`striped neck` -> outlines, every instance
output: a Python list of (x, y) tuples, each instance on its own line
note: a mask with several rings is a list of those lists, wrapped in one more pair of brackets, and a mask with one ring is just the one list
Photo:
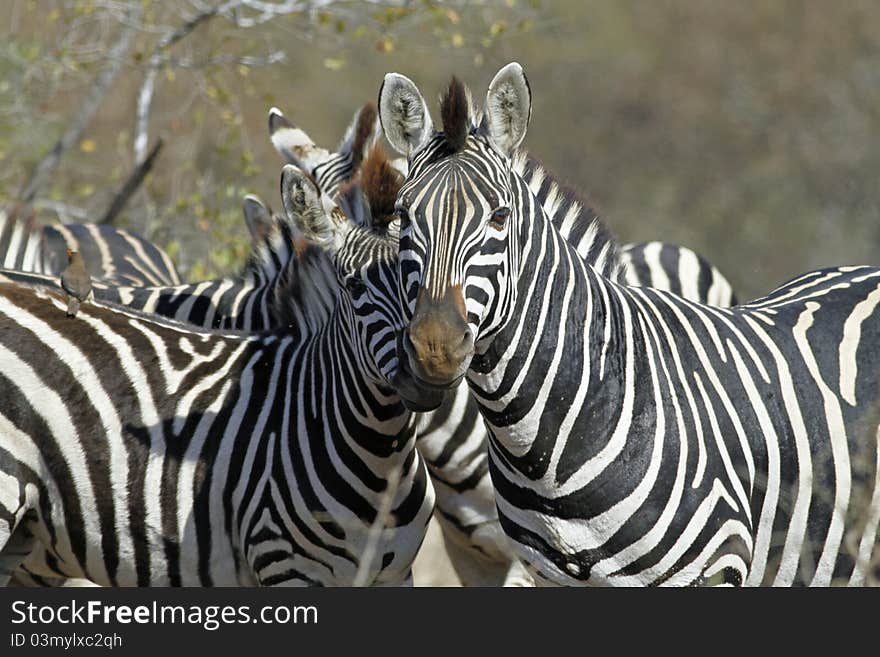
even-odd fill
[(512, 172), (522, 178), (535, 198), (540, 204), (547, 218), (565, 239), (574, 246), (581, 258), (592, 265), (599, 273), (615, 281), (620, 280), (622, 265), (618, 245), (610, 230), (588, 201), (580, 196), (576, 190), (562, 183), (535, 158), (526, 152), (522, 151), (513, 157), (511, 165)]
[[(621, 408), (621, 392), (631, 373), (624, 364), (628, 350), (622, 330), (624, 309), (616, 287), (581, 258), (576, 247), (561, 235), (537, 203), (533, 212), (521, 218), (519, 237), (519, 267), (512, 306), (506, 310), (507, 320), (489, 341), (480, 340), (468, 374), (468, 382), (500, 450), (513, 466), (537, 477), (559, 456), (552, 453), (555, 437), (572, 425), (585, 401), (612, 415)], [(605, 429), (597, 424), (599, 434)]]

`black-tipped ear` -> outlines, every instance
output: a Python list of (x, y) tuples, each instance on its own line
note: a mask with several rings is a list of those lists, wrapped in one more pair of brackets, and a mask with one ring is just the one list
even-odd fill
[(415, 84), (405, 76), (395, 73), (387, 73), (379, 92), (378, 106), (380, 122), (385, 135), (392, 147), (401, 153), (409, 157), (427, 142), (433, 132), (433, 126), (426, 103)]
[(493, 79), (488, 89), (484, 111), (483, 128), (497, 149), (508, 156), (512, 155), (525, 136), (530, 118), (531, 108), (531, 91), (526, 77), (520, 65), (514, 61), (502, 68)]
[(263, 240), (274, 230), (275, 226), (271, 212), (258, 196), (249, 194), (244, 197), (243, 204), (243, 211), (245, 222), (254, 241), (259, 241)]
[(345, 236), (351, 225), (339, 207), (327, 201), (327, 206), (317, 187), (310, 177), (296, 167), (288, 164), (283, 167), (281, 177), (281, 194), (283, 206), (289, 221), (299, 229), (306, 238), (333, 252), (341, 246)]
[(330, 157), (330, 153), (325, 149), (318, 147), (304, 131), (291, 123), (278, 108), (272, 107), (269, 112), (268, 123), (270, 138), (275, 148), (286, 162), (293, 164), (310, 173), (320, 164), (324, 162)]

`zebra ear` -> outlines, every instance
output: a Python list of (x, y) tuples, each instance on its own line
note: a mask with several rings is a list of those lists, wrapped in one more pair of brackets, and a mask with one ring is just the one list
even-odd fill
[(497, 148), (508, 156), (512, 155), (525, 136), (531, 114), (531, 93), (529, 84), (520, 64), (513, 62), (502, 68), (491, 81), (487, 94), (482, 126), (486, 133)]
[(405, 76), (395, 73), (387, 73), (379, 93), (379, 117), (384, 134), (394, 149), (409, 157), (427, 142), (433, 132), (433, 126), (426, 103), (415, 84)]
[(249, 194), (244, 197), (243, 206), (244, 219), (253, 240), (258, 241), (264, 240), (275, 228), (275, 224), (271, 212), (261, 200), (255, 195)]
[(351, 122), (346, 131), (338, 148), (338, 152), (344, 154), (350, 153), (352, 158), (352, 176), (357, 171), (361, 163), (380, 136), (380, 126), (377, 109), (374, 103), (368, 102), (355, 113)]
[(352, 225), (340, 208), (322, 196), (314, 182), (303, 171), (290, 164), (283, 166), (281, 177), (281, 190), (282, 202), (288, 219), (302, 232), (304, 237), (332, 253), (338, 251)]
[(285, 161), (295, 165), (305, 171), (312, 172), (320, 164), (328, 159), (331, 154), (325, 149), (318, 147), (304, 131), (291, 123), (278, 108), (272, 107), (269, 112), (268, 125), (270, 137), (274, 147)]

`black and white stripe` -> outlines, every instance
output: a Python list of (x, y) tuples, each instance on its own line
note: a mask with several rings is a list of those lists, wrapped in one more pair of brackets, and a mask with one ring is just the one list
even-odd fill
[[(530, 571), (541, 581), (562, 584), (654, 585), (725, 584), (865, 584), (879, 578), (877, 541), (880, 522), (880, 396), (876, 374), (880, 360), (880, 268), (848, 267), (807, 273), (752, 304), (729, 310), (694, 303), (668, 292), (620, 285), (584, 259), (548, 216), (527, 182), (513, 170), (511, 158), (526, 131), (531, 97), (520, 67), (513, 63), (498, 73), (487, 96), (488, 120), (471, 126), (463, 147), (451, 151), (446, 136), (429, 131), (424, 142), (409, 141), (398, 133), (399, 148), (410, 151), (410, 174), (401, 191), (400, 268), (404, 313), (409, 319), (421, 311), (417, 299), (437, 287), (460, 285), (475, 345), (465, 364), (467, 384), (490, 431), (490, 463), (502, 527)], [(406, 363), (416, 377), (442, 385), (408, 345)], [(420, 97), (413, 84), (401, 76), (386, 76), (385, 90)], [(388, 134), (385, 111), (396, 111), (380, 101), (380, 116)]]
[(378, 122), (375, 106), (369, 102), (356, 112), (344, 134), (336, 151), (330, 151), (316, 145), (304, 130), (292, 124), (277, 107), (270, 109), (268, 122), (269, 134), (274, 147), (286, 162), (310, 173), (321, 191), (329, 198), (336, 198), (342, 185), (355, 177), (362, 160), (379, 137)]
[[(512, 554), (498, 522), (494, 496), (488, 474), (488, 437), (476, 406), (464, 388), (459, 388), (438, 411), (421, 415), (418, 427), (418, 447), (428, 466), (437, 495), (436, 516), (441, 526), (451, 561), (464, 585), (522, 585), (529, 580)], [(583, 257), (606, 268), (606, 273), (613, 278), (644, 271), (657, 275), (641, 283), (661, 288), (677, 282), (676, 273), (657, 268), (652, 258), (652, 250), (625, 246), (619, 251), (604, 223), (572, 189), (564, 186), (534, 158), (522, 155), (514, 159), (513, 167), (525, 179), (556, 226), (576, 246)], [(348, 180), (328, 174), (344, 170), (346, 175), (357, 175), (351, 168), (328, 166), (323, 163), (349, 162), (353, 131), (364, 111), (356, 114), (337, 154), (316, 146), (301, 128), (295, 128), (276, 108), (270, 112), (270, 132), (273, 143), (285, 159), (296, 161), (291, 155), (297, 144), (306, 144), (312, 166), (325, 166), (312, 174), (331, 190), (338, 191)], [(694, 300), (711, 302), (707, 292), (718, 305), (731, 305), (717, 290), (730, 289), (723, 276), (703, 259), (686, 248), (666, 245), (666, 251), (674, 250), (683, 262), (689, 263), (694, 257), (703, 268), (697, 272), (682, 266), (680, 286), (694, 293)], [(404, 159), (394, 163), (403, 173), (408, 169)], [(705, 286), (706, 272), (710, 272), (710, 285)]]
[(67, 266), (66, 250), (80, 251), (92, 280), (101, 281), (109, 285), (180, 285), (180, 278), (173, 263), (164, 251), (141, 237), (126, 230), (103, 224), (57, 224), (42, 226), (36, 224), (33, 214), (21, 215), (20, 210), (8, 207), (0, 211), (0, 267), (54, 276), (60, 274)]
[[(286, 329), (253, 336), (203, 331), (105, 303), (85, 304), (76, 319), (65, 318), (63, 300), (53, 293), (5, 284), (0, 285), (0, 502), (0, 558), (8, 569), (10, 557), (38, 545), (46, 549), (52, 574), (84, 578), (103, 585), (192, 584), (350, 584), (360, 577), (368, 584), (405, 584), (432, 510), (433, 494), (424, 466), (416, 451), (412, 417), (387, 383), (396, 369), (395, 328), (401, 324), (397, 305), (382, 301), (396, 295), (395, 243), (353, 226), (336, 210), (331, 217), (337, 236), (327, 247), (346, 289), (339, 289), (330, 318), (320, 331), (303, 339)], [(282, 185), (286, 210), (299, 216), (320, 206), (318, 191), (291, 166), (284, 171)], [(386, 495), (391, 495), (390, 515), (376, 532), (372, 527)]]
[(699, 254), (686, 247), (655, 241), (624, 245), (621, 249), (621, 261), (623, 265), (623, 280), (627, 285), (651, 287), (672, 292), (688, 300), (719, 307), (728, 307), (737, 305), (737, 298), (730, 283), (720, 271)]

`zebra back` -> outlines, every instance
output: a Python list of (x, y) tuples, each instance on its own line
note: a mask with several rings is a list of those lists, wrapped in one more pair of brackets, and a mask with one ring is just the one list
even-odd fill
[(621, 249), (621, 260), (623, 267), (622, 281), (629, 285), (648, 287), (669, 291), (689, 300), (719, 307), (728, 307), (737, 305), (737, 299), (731, 284), (723, 274), (701, 255), (683, 246), (654, 241), (632, 244), (625, 244)]
[(164, 251), (137, 234), (112, 226), (92, 223), (39, 225), (31, 211), (23, 217), (21, 209), (11, 206), (0, 211), (0, 261), (4, 268), (51, 275), (59, 275), (67, 265), (66, 250), (78, 251), (82, 254), (91, 279), (113, 285), (180, 285), (180, 278), (172, 261)]

